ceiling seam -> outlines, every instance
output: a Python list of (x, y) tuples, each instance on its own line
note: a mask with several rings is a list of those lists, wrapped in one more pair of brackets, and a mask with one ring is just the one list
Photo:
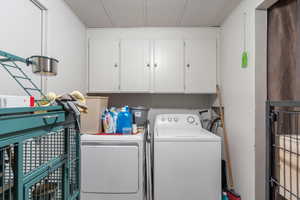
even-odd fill
[(144, 0), (144, 20), (145, 26), (148, 26), (148, 15), (147, 10), (148, 6), (147, 8), (148, 4), (147, 0)]
[(112, 26), (116, 26), (115, 25), (113, 22), (111, 14), (109, 11), (105, 6), (103, 2), (103, 0), (100, 0), (103, 10), (104, 8), (105, 13), (109, 20)]
[(181, 26), (183, 22), (183, 20), (187, 7), (187, 6), (189, 2), (189, 0), (186, 0), (184, 4), (184, 8), (183, 6), (181, 17), (180, 15), (178, 21), (178, 26)]
[[(221, 26), (224, 21), (229, 15), (239, 4), (238, 3), (237, 4), (238, 0), (234, 1), (232, 1), (229, 3), (224, 2), (223, 7), (224, 9), (224, 7), (228, 9), (227, 10), (225, 13), (216, 13), (215, 18), (215, 20), (214, 18), (215, 22), (219, 25), (217, 26)], [(230, 9), (227, 8), (229, 7)], [(231, 6), (228, 6), (229, 5)]]

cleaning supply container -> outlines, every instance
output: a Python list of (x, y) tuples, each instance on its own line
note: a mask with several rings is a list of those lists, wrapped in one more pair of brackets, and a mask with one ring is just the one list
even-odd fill
[(137, 107), (131, 107), (130, 109), (132, 113), (133, 117), (133, 122), (135, 125), (136, 123), (138, 127), (145, 126), (147, 122), (148, 116), (148, 114), (149, 108), (143, 106), (139, 106)]
[(118, 115), (117, 122), (117, 133), (128, 134), (132, 134), (132, 123), (133, 125), (132, 115), (130, 111), (128, 106), (126, 106), (122, 108)]

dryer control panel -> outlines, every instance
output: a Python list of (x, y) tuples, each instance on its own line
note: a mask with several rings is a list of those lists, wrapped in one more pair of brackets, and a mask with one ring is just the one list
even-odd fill
[(161, 114), (156, 117), (155, 123), (155, 127), (162, 127), (179, 128), (183, 128), (196, 127), (200, 128), (202, 127), (201, 125), (199, 116), (198, 116), (194, 114)]

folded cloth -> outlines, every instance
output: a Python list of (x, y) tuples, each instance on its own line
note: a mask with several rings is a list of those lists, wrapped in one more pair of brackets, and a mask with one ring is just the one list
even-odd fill
[(72, 95), (68, 94), (62, 94), (64, 95), (57, 96), (56, 100), (65, 101), (76, 101), (76, 100)]
[(53, 92), (50, 92), (40, 101), (40, 105), (43, 106), (48, 106), (53, 105), (57, 102), (56, 101), (62, 102), (66, 102), (70, 101), (74, 103), (74, 105), (76, 105), (79, 111), (83, 113), (87, 113), (88, 112), (88, 108), (86, 104), (86, 100), (84, 96), (78, 91), (73, 91), (73, 92), (69, 94), (57, 95)]

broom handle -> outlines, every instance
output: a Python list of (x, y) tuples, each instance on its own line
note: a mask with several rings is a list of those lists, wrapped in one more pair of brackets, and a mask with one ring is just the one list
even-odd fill
[(233, 189), (234, 187), (233, 175), (232, 170), (230, 155), (229, 149), (228, 138), (227, 129), (226, 131), (224, 115), (223, 104), (221, 93), (221, 91), (219, 85), (217, 85), (217, 94), (219, 102), (220, 115), (223, 131), (224, 146), (225, 154), (227, 165), (227, 171), (229, 179), (229, 189)]

